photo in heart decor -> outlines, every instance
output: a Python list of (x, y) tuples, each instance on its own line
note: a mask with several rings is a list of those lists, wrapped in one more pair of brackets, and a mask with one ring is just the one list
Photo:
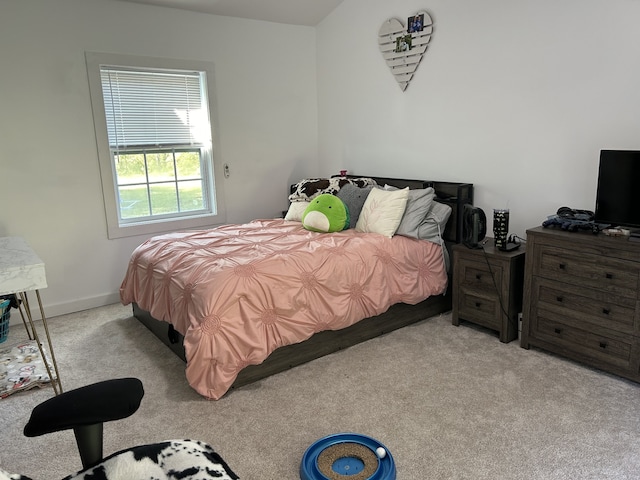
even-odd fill
[(379, 29), (378, 42), (380, 50), (384, 59), (401, 89), (405, 91), (411, 80), (426, 51), (433, 32), (433, 22), (428, 12), (420, 11), (408, 18), (406, 27), (399, 19), (391, 18), (385, 21)]

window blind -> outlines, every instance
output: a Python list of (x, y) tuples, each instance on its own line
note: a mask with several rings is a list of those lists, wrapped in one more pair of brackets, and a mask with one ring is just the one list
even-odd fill
[(209, 129), (202, 128), (209, 118), (202, 118), (204, 112), (203, 103), (206, 99), (203, 91), (200, 72), (178, 72), (142, 71), (116, 69), (102, 66), (100, 70), (109, 144), (113, 150), (135, 147), (156, 147), (166, 145), (179, 146), (201, 144), (207, 140), (201, 137)]

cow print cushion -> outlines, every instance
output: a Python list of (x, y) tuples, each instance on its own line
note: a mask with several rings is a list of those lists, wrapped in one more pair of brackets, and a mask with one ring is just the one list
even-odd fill
[(351, 184), (361, 188), (372, 185), (377, 185), (374, 179), (365, 177), (357, 178), (333, 177), (331, 178), (320, 178), (306, 179), (296, 184), (294, 190), (289, 196), (289, 202), (305, 201), (309, 201), (321, 194), (329, 194), (336, 195), (342, 186), (347, 184)]
[(23, 475), (17, 474), (10, 474), (0, 468), (0, 480), (32, 480), (31, 478)]
[[(144, 480), (238, 480), (239, 478), (228, 466), (219, 454), (215, 452), (211, 446), (203, 442), (187, 440), (171, 440), (165, 442), (140, 446), (118, 452), (112, 455), (96, 466), (67, 477), (62, 480)], [(28, 477), (17, 475), (10, 475), (0, 469), (0, 480), (32, 480)]]

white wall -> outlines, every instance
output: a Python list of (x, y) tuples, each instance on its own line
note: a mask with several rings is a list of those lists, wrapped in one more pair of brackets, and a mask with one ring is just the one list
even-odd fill
[[(470, 182), (475, 184), (475, 202), (490, 216), (494, 207), (511, 209), (510, 232), (523, 236), (526, 229), (538, 225), (561, 206), (594, 209), (599, 149), (640, 149), (640, 29), (636, 26), (640, 15), (640, 3), (636, 0), (397, 0), (347, 0), (317, 27), (318, 55), (319, 156), (323, 173), (332, 173), (343, 167), (355, 173)], [(419, 10), (427, 10), (434, 19), (434, 33), (425, 56), (406, 92), (402, 92), (383, 60), (377, 46), (378, 29), (387, 18), (396, 17), (406, 24), (406, 18)]]
[(2, 0), (0, 10), (0, 236), (23, 236), (45, 262), (49, 287), (41, 292), (47, 317), (119, 301), (118, 292), (131, 251), (146, 238), (107, 239), (105, 219), (84, 53), (92, 51), (212, 61), (215, 66), (217, 138), (216, 160), (230, 164), (231, 177), (224, 182), (229, 222), (241, 222), (260, 217), (271, 218), (285, 208), (288, 183), (316, 173), (317, 129), (315, 29), (221, 17), (165, 8), (103, 0)]
[[(638, 59), (640, 4), (637, 0), (419, 0), (346, 0), (315, 29), (221, 17), (157, 7), (104, 0), (5, 0), (0, 3), (0, 176), (0, 235), (23, 235), (46, 263), (49, 287), (41, 293), (49, 316), (118, 301), (118, 290), (130, 253), (145, 238), (107, 239), (84, 56), (85, 50), (213, 61), (216, 70), (218, 159), (230, 164), (232, 177), (224, 182), (230, 223), (274, 215), (285, 207), (286, 185), (305, 176), (334, 173), (344, 167), (355, 173), (473, 182), (476, 187), (476, 203), (488, 213), (495, 207), (511, 208), (511, 232), (521, 235), (564, 204), (577, 208), (594, 208), (598, 153), (601, 148), (640, 149), (640, 63)], [(376, 43), (379, 26), (389, 17), (405, 18), (423, 8), (432, 14), (436, 29), (424, 59), (406, 92), (401, 91), (382, 60)]]

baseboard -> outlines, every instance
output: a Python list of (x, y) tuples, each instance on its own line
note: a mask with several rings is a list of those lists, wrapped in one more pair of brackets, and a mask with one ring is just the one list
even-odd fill
[[(44, 312), (48, 320), (55, 317), (121, 302), (120, 301), (119, 292), (102, 295), (58, 303), (43, 303)], [(28, 292), (28, 298), (34, 320), (41, 320), (41, 316), (36, 295), (32, 292)], [(10, 325), (21, 324), (22, 319), (17, 309), (12, 309)]]

